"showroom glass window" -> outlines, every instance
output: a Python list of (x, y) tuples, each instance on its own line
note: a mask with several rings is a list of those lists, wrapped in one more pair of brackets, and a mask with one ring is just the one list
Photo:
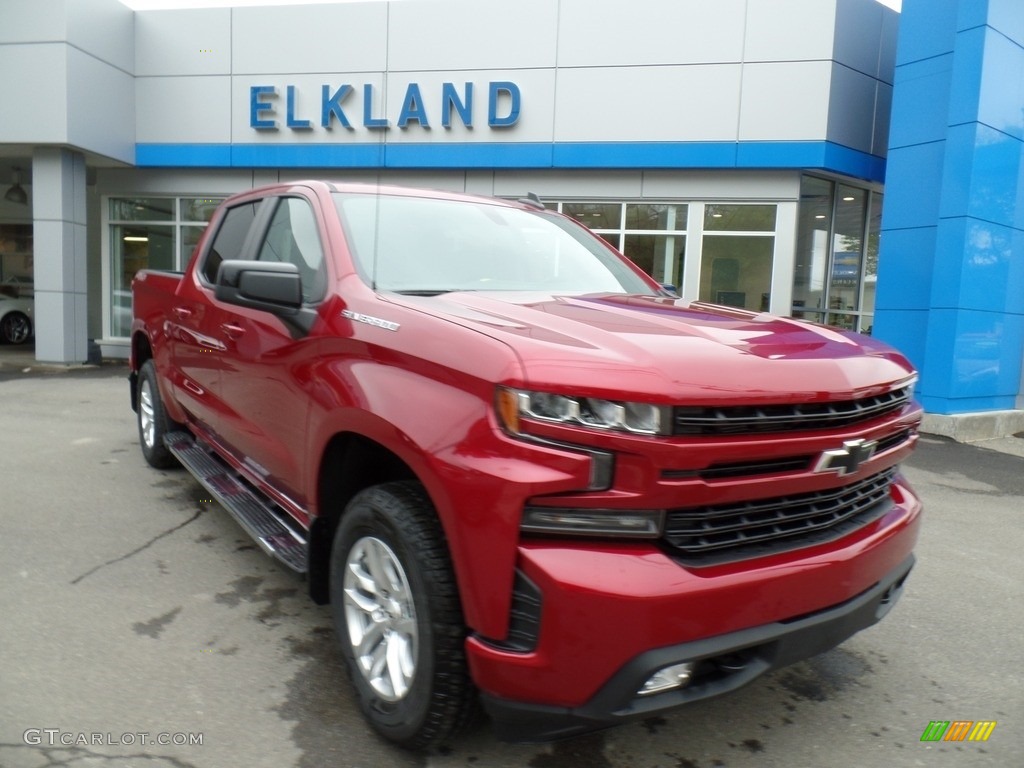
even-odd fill
[(806, 175), (802, 180), (793, 289), (792, 315), (842, 328), (870, 333), (873, 323), (874, 299), (881, 214), (882, 195), (869, 190)]
[(760, 312), (768, 310), (770, 306), (775, 242), (776, 206), (748, 204), (707, 204), (704, 210), (699, 300)]
[(566, 202), (559, 204), (561, 212), (579, 221), (622, 252), (642, 269), (663, 284), (679, 285), (685, 251), (688, 208), (687, 204), (651, 203), (621, 203)]
[(108, 208), (110, 268), (110, 292), (106, 298), (110, 337), (126, 337), (130, 334), (131, 314), (131, 281), (140, 269), (157, 269), (178, 270), (182, 269), (221, 198), (189, 197), (110, 198)]

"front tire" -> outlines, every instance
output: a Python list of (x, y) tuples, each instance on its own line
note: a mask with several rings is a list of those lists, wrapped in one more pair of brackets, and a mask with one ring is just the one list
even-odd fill
[(394, 482), (370, 488), (356, 495), (345, 510), (333, 541), (330, 574), (332, 612), (347, 668), (363, 713), (372, 727), (386, 739), (411, 749), (424, 749), (450, 736), (466, 722), (474, 707), (475, 693), (467, 672), (464, 644), (466, 630), (447, 548), (437, 516), (422, 487), (412, 482)]
[(154, 468), (163, 469), (178, 466), (178, 461), (164, 444), (164, 436), (177, 425), (169, 419), (163, 405), (158, 386), (154, 362), (151, 358), (145, 362), (139, 370), (137, 388), (137, 421), (141, 450), (146, 461)]

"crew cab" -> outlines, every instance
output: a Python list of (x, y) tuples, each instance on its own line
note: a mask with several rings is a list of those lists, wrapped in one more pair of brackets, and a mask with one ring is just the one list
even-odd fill
[(367, 720), (384, 738), (419, 749), (452, 735), (481, 702), (502, 739), (534, 740), (562, 737), (656, 713), (736, 689), (770, 669), (825, 651), (884, 617), (899, 597), (913, 562), (922, 506), (899, 469), (916, 445), (921, 412), (913, 397), (915, 372), (904, 357), (875, 339), (796, 320), (681, 300), (587, 229), (531, 199), (512, 201), (395, 187), (310, 181), (265, 187), (231, 197), (219, 207), (183, 274), (144, 270), (134, 278), (130, 385), (143, 455), (153, 467), (183, 464), (268, 552), (307, 577), (312, 599), (329, 603), (354, 690)]

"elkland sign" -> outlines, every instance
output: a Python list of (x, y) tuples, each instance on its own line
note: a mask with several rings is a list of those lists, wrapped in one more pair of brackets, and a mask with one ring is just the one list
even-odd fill
[(433, 98), (425, 98), (420, 83), (407, 83), (398, 116), (394, 121), (384, 115), (382, 99), (373, 83), (332, 85), (322, 84), (318, 99), (300, 91), (297, 85), (286, 85), (282, 90), (273, 85), (255, 85), (250, 87), (250, 128), (260, 131), (275, 131), (283, 127), (295, 131), (312, 131), (315, 125), (331, 131), (335, 126), (355, 131), (358, 125), (369, 130), (386, 131), (394, 127), (405, 129), (416, 127), (427, 129), (437, 126), (448, 129), (460, 123), (471, 130), (482, 117), (483, 109), (482, 101), (486, 101), (487, 127), (491, 129), (509, 128), (519, 121), (521, 110), (521, 91), (516, 83), (505, 81), (491, 81), (481, 88), (469, 81), (460, 85), (449, 82), (442, 83), (439, 95), (435, 93)]

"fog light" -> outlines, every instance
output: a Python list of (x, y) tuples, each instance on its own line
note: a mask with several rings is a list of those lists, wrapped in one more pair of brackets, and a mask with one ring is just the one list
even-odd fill
[(657, 693), (676, 688), (682, 687), (688, 683), (695, 663), (686, 662), (665, 667), (654, 673), (636, 693), (642, 696)]

